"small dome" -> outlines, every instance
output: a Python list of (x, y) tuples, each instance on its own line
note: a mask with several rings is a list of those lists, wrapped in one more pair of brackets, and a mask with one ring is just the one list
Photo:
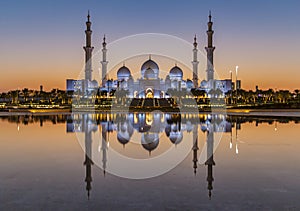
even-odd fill
[(186, 86), (189, 88), (191, 88), (195, 85), (193, 83), (189, 78), (186, 83)]
[(145, 62), (144, 63), (141, 68), (141, 70), (146, 70), (150, 68), (150, 69), (155, 70), (159, 70), (159, 68), (157, 64), (157, 63), (150, 59)]
[(207, 86), (207, 82), (208, 81), (204, 80), (202, 81), (201, 82), (201, 87), (206, 87)]
[(170, 71), (169, 75), (171, 76), (169, 77), (178, 77), (182, 78), (183, 76), (183, 71), (177, 66), (173, 67)]
[(117, 72), (117, 76), (119, 80), (120, 79), (129, 78), (131, 74), (129, 69), (125, 66), (121, 67)]

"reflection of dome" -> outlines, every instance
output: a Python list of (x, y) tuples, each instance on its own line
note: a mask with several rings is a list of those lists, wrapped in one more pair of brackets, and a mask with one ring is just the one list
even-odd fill
[(148, 69), (149, 68), (153, 70), (159, 70), (159, 68), (157, 64), (157, 63), (150, 59), (148, 60), (142, 65), (141, 69), (142, 71)]
[(125, 66), (121, 67), (117, 72), (117, 75), (118, 79), (123, 79), (127, 78), (126, 79), (130, 77), (131, 74), (129, 69)]
[(183, 136), (182, 132), (171, 132), (169, 137), (170, 141), (174, 144), (178, 144), (182, 141), (183, 137)]
[(158, 134), (155, 134), (151, 133), (153, 134), (145, 133), (147, 134), (143, 134), (142, 140), (142, 144), (143, 148), (149, 151), (150, 152), (155, 149), (156, 149), (159, 143), (159, 141)]
[(123, 137), (125, 136), (119, 133), (117, 135), (117, 139), (120, 143), (124, 145), (128, 143), (129, 141), (130, 140), (126, 137)]
[(155, 79), (155, 74), (153, 70), (154, 69), (149, 68), (145, 71), (144, 76), (146, 79)]
[(177, 66), (173, 67), (170, 71), (169, 75), (171, 76), (169, 77), (178, 77), (182, 78), (183, 76), (183, 71)]

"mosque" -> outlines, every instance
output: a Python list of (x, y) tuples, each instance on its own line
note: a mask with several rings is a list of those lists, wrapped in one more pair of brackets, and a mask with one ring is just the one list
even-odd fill
[(185, 90), (189, 91), (194, 88), (194, 89), (205, 90), (208, 94), (211, 89), (220, 89), (223, 94), (232, 89), (232, 79), (220, 80), (215, 80), (214, 75), (213, 55), (215, 48), (213, 45), (213, 36), (214, 32), (212, 28), (213, 23), (211, 13), (209, 13), (208, 29), (207, 31), (208, 41), (205, 49), (207, 53), (207, 70), (206, 68), (207, 79), (201, 81), (199, 86), (198, 69), (199, 62), (198, 59), (198, 45), (196, 35), (194, 38), (192, 53), (192, 62), (193, 76), (192, 80), (188, 79), (184, 79), (184, 75), (182, 69), (177, 64), (169, 70), (169, 74), (164, 78), (160, 78), (160, 72), (159, 65), (149, 56), (148, 60), (141, 65), (140, 72), (140, 78), (134, 80), (130, 69), (124, 65), (118, 69), (116, 79), (109, 79), (107, 73), (107, 67), (108, 63), (107, 56), (107, 45), (105, 36), (104, 35), (102, 46), (102, 58), (101, 62), (102, 68), (102, 81), (99, 87), (97, 80), (92, 80), (92, 53), (94, 48), (91, 44), (91, 36), (92, 34), (90, 16), (88, 13), (85, 32), (86, 36), (86, 46), (84, 46), (85, 54), (85, 79), (79, 80), (67, 79), (67, 91), (73, 91), (78, 90), (85, 91), (89, 91), (97, 89), (104, 90), (108, 92), (112, 90), (125, 90), (129, 98), (165, 98), (169, 97), (167, 91), (171, 89), (179, 91)]
[[(164, 98), (168, 89), (173, 89), (180, 90), (185, 89), (190, 90), (194, 87), (192, 81), (188, 79), (186, 80), (183, 79), (183, 72), (181, 68), (176, 65), (169, 71), (169, 73), (164, 80), (159, 77), (159, 67), (157, 63), (151, 59), (151, 55), (149, 55), (149, 59), (142, 64), (141, 69), (141, 78), (134, 81), (130, 70), (124, 64), (117, 72), (117, 80), (115, 80), (112, 86), (113, 88), (127, 90), (129, 97), (138, 98)], [(105, 87), (109, 87), (107, 83)]]

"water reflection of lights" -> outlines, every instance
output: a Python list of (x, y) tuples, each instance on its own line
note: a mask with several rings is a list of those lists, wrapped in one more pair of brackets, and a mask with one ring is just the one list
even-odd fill
[(236, 142), (236, 154), (240, 153), (239, 152), (238, 148), (238, 144)]

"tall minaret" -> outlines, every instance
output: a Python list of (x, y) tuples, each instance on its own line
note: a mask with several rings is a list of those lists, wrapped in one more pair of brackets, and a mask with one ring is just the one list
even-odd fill
[(199, 62), (197, 58), (198, 51), (197, 47), (198, 43), (197, 45), (197, 39), (195, 34), (194, 40), (194, 44), (193, 42), (194, 47), (193, 52), (193, 62), (192, 60), (193, 68), (193, 80), (194, 88), (198, 88), (198, 66)]
[(107, 51), (106, 46), (106, 39), (105, 34), (103, 38), (102, 49), (102, 62), (101, 60), (102, 68), (102, 87), (105, 86), (106, 82), (107, 66), (108, 62), (106, 56)]
[(86, 46), (83, 47), (85, 51), (85, 79), (91, 81), (92, 79), (92, 52), (94, 48), (94, 47), (91, 46), (91, 38), (92, 32), (91, 28), (90, 15), (88, 11), (87, 21), (86, 23), (87, 29), (85, 30), (86, 38)]
[(212, 15), (211, 17), (211, 12), (209, 12), (209, 18), (207, 34), (208, 36), (208, 43), (207, 47), (205, 47), (206, 52), (207, 50), (207, 81), (210, 83), (208, 83), (211, 87), (208, 88), (213, 88), (214, 72), (213, 57), (213, 53), (215, 49), (215, 48), (213, 45), (213, 35), (214, 31), (212, 29), (213, 22), (211, 21)]
[(106, 172), (107, 156), (107, 134), (109, 135), (107, 131), (107, 129), (109, 125), (107, 124), (108, 125), (104, 125), (100, 126), (102, 127), (102, 144), (101, 148), (102, 152), (102, 163), (103, 173), (105, 176)]

